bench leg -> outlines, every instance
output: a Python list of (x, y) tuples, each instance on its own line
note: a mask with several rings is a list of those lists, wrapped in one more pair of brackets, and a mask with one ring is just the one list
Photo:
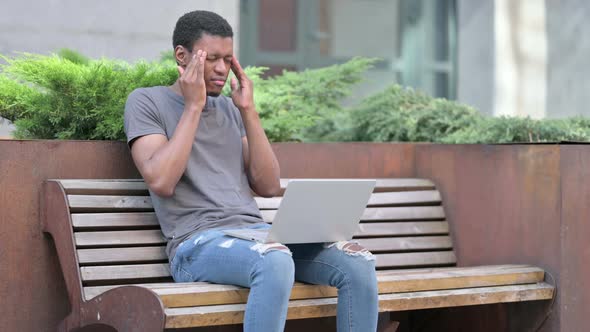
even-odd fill
[(66, 332), (75, 331), (79, 326), (79, 319), (77, 313), (72, 312), (65, 318), (59, 323), (57, 330), (59, 332)]
[(151, 291), (145, 288), (134, 286), (123, 286), (111, 290), (104, 293), (81, 305), (79, 312), (71, 314), (63, 320), (59, 327), (59, 331), (67, 332), (84, 331), (84, 327), (98, 324), (110, 326), (118, 331), (141, 332), (160, 332), (164, 330), (165, 322), (165, 315), (162, 303), (158, 296)]
[(392, 320), (391, 321), (390, 313), (386, 312), (385, 313), (381, 313), (379, 314), (377, 331), (380, 332), (396, 332), (400, 324), (400, 322)]

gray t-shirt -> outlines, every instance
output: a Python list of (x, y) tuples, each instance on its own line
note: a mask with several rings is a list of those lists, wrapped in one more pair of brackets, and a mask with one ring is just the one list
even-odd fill
[[(163, 233), (168, 240), (167, 253), (170, 260), (174, 257), (175, 250), (180, 243), (196, 233), (209, 229), (234, 228), (263, 222), (258, 208), (252, 196), (245, 169), (242, 151), (242, 138), (245, 132), (240, 113), (228, 97), (207, 97), (206, 105), (202, 113), (186, 169), (176, 186), (174, 193), (171, 197), (161, 197), (150, 191), (153, 205)], [(184, 98), (165, 86), (137, 89), (129, 95), (125, 108), (124, 124), (128, 143), (137, 138), (151, 134), (162, 134), (170, 140), (184, 111)]]

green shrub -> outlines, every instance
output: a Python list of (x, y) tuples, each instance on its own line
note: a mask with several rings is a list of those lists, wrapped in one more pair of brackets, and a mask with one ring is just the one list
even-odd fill
[[(395, 85), (362, 100), (358, 106), (347, 108), (341, 106), (341, 101), (350, 93), (352, 86), (360, 81), (363, 73), (373, 64), (374, 59), (355, 58), (343, 64), (299, 72), (285, 72), (281, 75), (267, 79), (262, 78), (266, 67), (249, 67), (244, 70), (254, 82), (255, 100), (263, 127), (271, 141), (360, 141), (397, 142), (484, 143), (568, 141), (590, 141), (590, 119), (576, 118), (557, 120), (534, 120), (529, 118), (485, 117), (471, 107), (453, 101), (433, 98), (411, 89)], [(65, 49), (52, 56), (26, 54), (13, 58), (3, 58), (8, 63), (0, 67), (0, 116), (15, 122), (17, 138), (98, 139), (124, 140), (123, 123), (124, 104), (129, 93), (137, 88), (159, 85), (170, 85), (177, 79), (178, 73), (172, 52), (164, 52), (160, 61), (130, 63), (106, 59), (93, 60), (73, 51)], [(222, 93), (230, 95), (229, 82)]]
[[(13, 58), (4, 58), (7, 63), (0, 74), (0, 115), (14, 122), (17, 129), (15, 135), (20, 138), (71, 139), (124, 139), (123, 122), (124, 105), (128, 94), (136, 88), (172, 84), (178, 76), (176, 65), (170, 52), (164, 52), (159, 62), (139, 62), (134, 64), (108, 59), (91, 60), (71, 50), (61, 50), (58, 54), (50, 56), (26, 54)], [(362, 74), (371, 64), (372, 60), (358, 58), (341, 65), (296, 73), (286, 72), (277, 77), (269, 79), (260, 78), (266, 68), (253, 67), (244, 69), (255, 84), (255, 99), (262, 123), (271, 141), (283, 141), (300, 140), (305, 129), (340, 109), (339, 101), (349, 93), (352, 85), (360, 80)], [(229, 86), (225, 86), (224, 93), (229, 94)]]
[(503, 117), (486, 117), (471, 107), (454, 101), (433, 98), (409, 88), (393, 85), (378, 93), (363, 100), (359, 106), (353, 108), (347, 115), (336, 119), (330, 124), (333, 131), (324, 135), (321, 139), (325, 140), (346, 141), (405, 142), (469, 143), (494, 143), (580, 141), (590, 141), (590, 119), (582, 118), (533, 120), (529, 118)]
[(343, 64), (299, 72), (292, 72), (286, 71), (281, 75), (263, 80), (259, 79), (254, 82), (255, 88), (255, 102), (266, 133), (271, 141), (298, 141), (305, 140), (306, 132), (318, 124), (342, 111), (341, 100), (349, 95), (352, 86), (360, 81), (363, 73), (370, 67), (374, 60), (362, 58), (355, 58)]
[(446, 143), (503, 143), (526, 142), (548, 142), (571, 141), (590, 141), (590, 119), (583, 118), (555, 119), (534, 120), (530, 118), (504, 117), (494, 118), (490, 117), (482, 118), (475, 125), (463, 128), (443, 140)]
[(391, 141), (404, 142), (441, 142), (448, 136), (465, 127), (474, 125), (481, 116), (476, 110), (463, 104), (443, 99), (434, 99), (420, 92), (394, 84), (381, 92), (367, 98), (358, 106), (351, 110), (348, 128), (344, 130), (345, 134), (341, 138), (354, 141), (370, 141), (387, 142)]
[(1, 116), (13, 122), (17, 119), (22, 118), (26, 116), (26, 112), (34, 107), (34, 105), (42, 101), (42, 94), (36, 90), (26, 85), (21, 84), (4, 76), (0, 75), (0, 116)]
[(15, 136), (19, 138), (70, 139), (124, 139), (123, 126), (123, 107), (128, 94), (137, 87), (169, 84), (174, 81), (177, 74), (176, 68), (155, 63), (140, 62), (134, 65), (130, 65), (121, 61), (104, 59), (96, 60), (86, 60), (81, 56), (70, 51), (50, 56), (24, 54), (15, 58), (4, 58), (7, 62), (0, 77), (0, 95), (3, 101), (0, 105), (0, 116), (14, 120), (16, 128)]

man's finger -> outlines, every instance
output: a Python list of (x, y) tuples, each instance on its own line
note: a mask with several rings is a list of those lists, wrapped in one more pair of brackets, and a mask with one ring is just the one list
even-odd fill
[(207, 52), (206, 51), (202, 51), (200, 55), (199, 57), (198, 55), (198, 62), (196, 70), (197, 78), (198, 79), (203, 79), (204, 81), (204, 64), (207, 56)]
[(191, 56), (188, 65), (184, 68), (183, 72), (186, 78), (191, 75), (190, 74), (195, 64), (195, 55)]
[(232, 92), (234, 92), (238, 90), (238, 85), (237, 81), (235, 77), (232, 77), (230, 81), (230, 84)]
[(185, 70), (182, 66), (177, 66), (178, 72), (179, 72), (179, 76), (182, 76)]
[(246, 78), (246, 75), (238, 61), (236, 57), (232, 57), (231, 66), (231, 68), (234, 73), (238, 79), (239, 80), (241, 81), (242, 79)]
[(200, 59), (201, 53), (202, 55), (202, 50), (198, 50), (196, 54), (193, 55), (193, 59), (191, 60), (192, 64), (192, 66), (190, 72), (188, 72), (188, 74), (191, 79), (195, 79), (197, 74), (197, 69), (199, 65)]

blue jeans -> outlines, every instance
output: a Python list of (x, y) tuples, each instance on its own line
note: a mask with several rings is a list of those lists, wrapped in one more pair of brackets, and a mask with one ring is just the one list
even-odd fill
[[(374, 258), (367, 250), (353, 243), (315, 244), (298, 244), (285, 246), (281, 244), (262, 244), (227, 236), (221, 230), (210, 230), (196, 235), (180, 244), (171, 263), (171, 272), (175, 282), (206, 281), (216, 283), (237, 285), (250, 288), (244, 320), (244, 331), (269, 332), (283, 331), (285, 324), (289, 299), (294, 280), (308, 283), (335, 286), (338, 290), (337, 319), (337, 331), (376, 331), (378, 312), (378, 294)], [(269, 226), (262, 224), (252, 228), (264, 228)]]

